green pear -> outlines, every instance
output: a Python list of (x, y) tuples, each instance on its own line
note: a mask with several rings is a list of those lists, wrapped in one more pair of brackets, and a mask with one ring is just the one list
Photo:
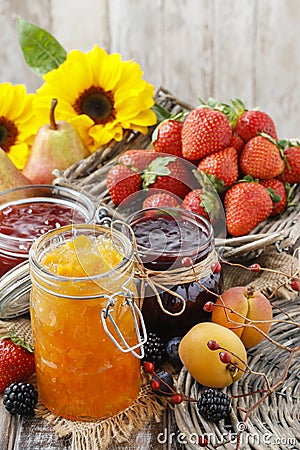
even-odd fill
[(30, 185), (32, 184), (29, 179), (25, 177), (22, 173), (12, 162), (7, 155), (4, 150), (0, 148), (0, 192), (4, 191), (4, 190), (13, 188), (25, 185)]
[(51, 104), (50, 113), (50, 123), (42, 126), (38, 131), (35, 137), (28, 160), (22, 173), (35, 184), (51, 184), (54, 178), (53, 169), (64, 170), (74, 163), (87, 157), (90, 154), (83, 144), (77, 132), (73, 126), (66, 121), (55, 121), (55, 108), (57, 104), (57, 100), (53, 99)]

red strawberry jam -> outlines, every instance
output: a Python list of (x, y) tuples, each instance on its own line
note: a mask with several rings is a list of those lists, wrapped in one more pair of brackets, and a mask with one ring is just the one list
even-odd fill
[[(164, 208), (164, 211), (157, 211), (151, 215), (147, 212), (142, 211), (131, 218), (130, 223), (134, 233), (139, 254), (146, 268), (162, 272), (169, 272), (174, 269), (181, 269), (188, 266), (187, 262), (191, 261), (193, 265), (205, 260), (214, 249), (213, 228), (207, 220), (188, 211), (169, 208)], [(215, 296), (204, 289), (206, 288), (217, 294), (221, 294), (222, 273), (213, 273), (209, 267), (204, 278), (200, 274), (196, 281), (184, 283), (184, 274), (176, 280), (172, 271), (166, 285), (169, 290), (181, 295), (186, 303), (185, 311), (177, 316), (170, 316), (162, 310), (151, 287), (146, 283), (145, 296), (142, 311), (148, 332), (152, 331), (157, 333), (166, 340), (176, 336), (183, 336), (191, 327), (200, 322), (209, 320), (211, 315), (203, 310), (204, 304), (209, 301), (215, 301)], [(168, 292), (158, 288), (163, 307), (172, 314), (179, 312), (183, 306), (180, 299)]]
[[(3, 192), (0, 196), (0, 277), (22, 262), (28, 259), (28, 253), (34, 239), (42, 235), (51, 230), (76, 223), (85, 223), (90, 221), (94, 216), (94, 204), (81, 193), (79, 201), (70, 189), (47, 186), (41, 188), (37, 191), (31, 185), (30, 187)], [(26, 198), (18, 198), (18, 196), (24, 197)]]

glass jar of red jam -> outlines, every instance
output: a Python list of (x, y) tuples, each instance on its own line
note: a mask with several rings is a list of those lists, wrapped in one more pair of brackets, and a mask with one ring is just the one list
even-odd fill
[(91, 199), (81, 192), (68, 188), (49, 185), (32, 185), (6, 190), (0, 193), (0, 277), (15, 267), (22, 262), (28, 259), (29, 250), (34, 240), (48, 231), (62, 226), (79, 223), (89, 223), (93, 221), (96, 208)]
[[(159, 303), (152, 287), (145, 277), (144, 297), (142, 311), (147, 331), (157, 332), (163, 339), (167, 340), (176, 336), (183, 336), (191, 327), (200, 322), (210, 320), (210, 313), (204, 312), (203, 307), (206, 302), (216, 300), (216, 294), (221, 294), (222, 284), (222, 273), (214, 270), (214, 265), (218, 260), (214, 243), (214, 233), (212, 225), (208, 220), (189, 211), (173, 208), (158, 209), (152, 208), (134, 214), (127, 220), (133, 231), (136, 243), (136, 249), (145, 269), (155, 273), (159, 276), (163, 273), (166, 284), (164, 285), (165, 289), (158, 286), (161, 305)], [(193, 266), (201, 269), (195, 274), (194, 281), (185, 281), (186, 274), (191, 271)], [(182, 308), (182, 298), (185, 302), (185, 308), (183, 312), (179, 313)], [(140, 291), (141, 281), (137, 278), (137, 283)], [(179, 294), (180, 298), (172, 294)]]

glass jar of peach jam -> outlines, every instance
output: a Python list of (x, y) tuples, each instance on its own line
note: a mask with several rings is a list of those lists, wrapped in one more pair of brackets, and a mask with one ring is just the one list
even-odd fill
[(89, 223), (93, 222), (96, 210), (95, 206), (88, 196), (81, 192), (68, 188), (49, 185), (30, 185), (7, 190), (0, 193), (0, 277), (21, 263), (27, 260), (30, 247), (35, 239), (50, 230), (75, 223)]
[(140, 360), (142, 356), (143, 339), (139, 333), (141, 314), (135, 302), (136, 294), (133, 273), (133, 249), (128, 238), (118, 231), (97, 225), (73, 225), (49, 232), (37, 239), (31, 248), (29, 259), (32, 283), (31, 300), (31, 317), (34, 341), (37, 381), (40, 400), (50, 410), (63, 417), (78, 420), (100, 419), (112, 416), (128, 407), (137, 398), (140, 387)]

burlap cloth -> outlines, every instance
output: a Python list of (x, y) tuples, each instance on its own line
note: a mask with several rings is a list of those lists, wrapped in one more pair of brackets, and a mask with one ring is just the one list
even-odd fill
[[(133, 433), (141, 429), (151, 420), (159, 421), (166, 406), (166, 400), (153, 393), (144, 379), (142, 385), (139, 396), (132, 406), (111, 418), (93, 422), (82, 422), (65, 419), (52, 413), (41, 404), (37, 404), (36, 415), (43, 418), (52, 424), (55, 432), (61, 437), (70, 436), (72, 450), (93, 450), (106, 449), (112, 442), (117, 443), (128, 441)], [(277, 300), (281, 298), (291, 300), (297, 296), (297, 292), (293, 291), (289, 286), (289, 276), (297, 270), (299, 260), (285, 253), (278, 253), (274, 251), (267, 251), (256, 260), (263, 268), (274, 269), (277, 273), (262, 270), (259, 274), (252, 272), (239, 265), (223, 264), (224, 282), (224, 289), (235, 286), (241, 286), (254, 285), (256, 289), (260, 290), (269, 297), (275, 290)], [(30, 320), (24, 317), (17, 320), (0, 321), (0, 334), (5, 334), (9, 330), (14, 329), (16, 334), (25, 338), (30, 341), (32, 340)], [(34, 377), (31, 381), (35, 383)]]

